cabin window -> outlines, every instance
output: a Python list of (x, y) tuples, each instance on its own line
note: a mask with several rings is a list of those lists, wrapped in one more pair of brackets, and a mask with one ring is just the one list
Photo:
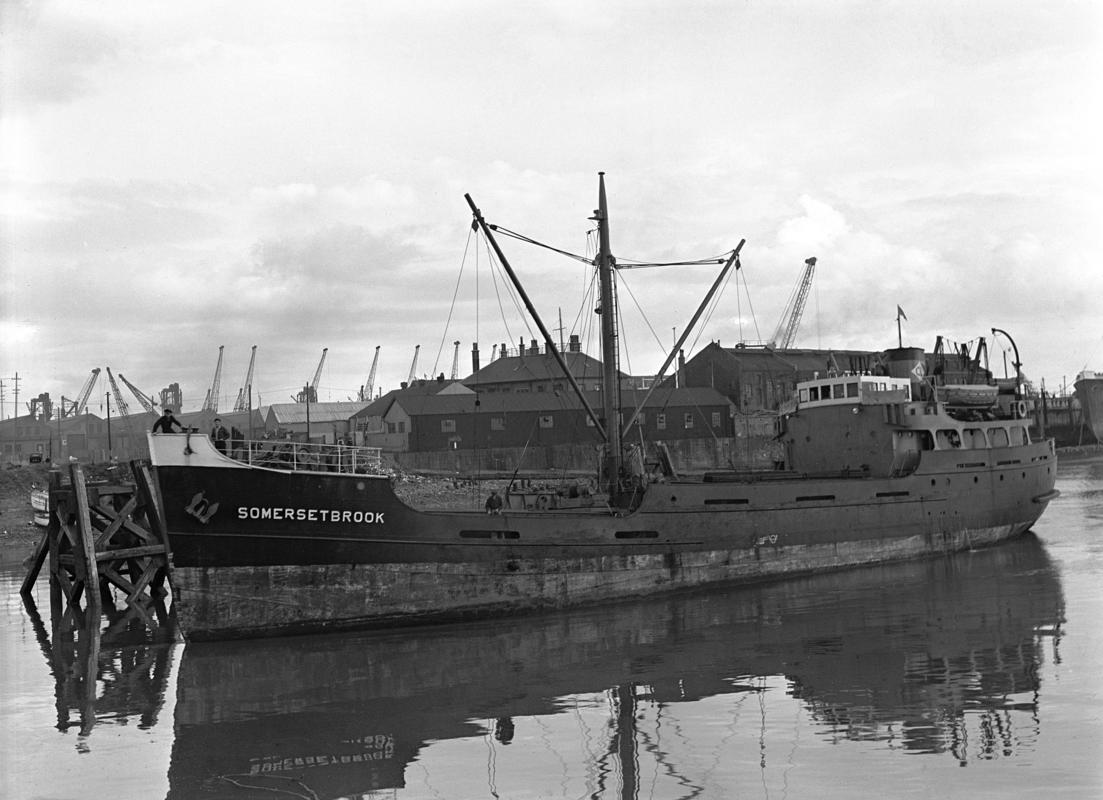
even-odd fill
[(963, 447), (967, 449), (987, 449), (987, 441), (982, 429), (970, 429), (968, 428), (963, 431)]
[(547, 429), (553, 428), (554, 422), (554, 418), (550, 415), (541, 415), (539, 418), (539, 427)]
[(688, 412), (683, 414), (684, 425), (684, 429), (692, 429), (694, 421), (692, 413)]
[(814, 386), (809, 388), (809, 401), (818, 401), (820, 398), (820, 390), (818, 386)]
[(988, 430), (992, 448), (1004, 448), (1009, 446), (1009, 438), (1006, 429), (1002, 428), (992, 428)]
[(1013, 446), (1027, 445), (1029, 442), (1026, 429), (1020, 426), (1013, 426), (1011, 429), (1011, 442)]
[(837, 399), (841, 399), (846, 397), (846, 389), (845, 384), (840, 383), (833, 386), (833, 397)]
[(851, 382), (846, 385), (846, 397), (851, 398), (857, 398), (859, 395), (859, 387), (857, 382)]
[(660, 413), (656, 415), (656, 425), (657, 429), (662, 430), (666, 429), (666, 413)]
[(809, 402), (809, 390), (806, 388), (801, 388), (799, 391), (799, 402)]
[(936, 441), (939, 449), (952, 449), (961, 447), (961, 437), (958, 431), (953, 429), (941, 429), (936, 432)]
[(916, 432), (920, 450), (927, 451), (934, 449), (934, 440), (930, 431), (924, 430), (920, 430)]
[(442, 419), (441, 422), (441, 433), (452, 433), (456, 431), (456, 424), (455, 419)]
[(505, 419), (502, 417), (492, 417), (490, 421), (490, 429), (493, 431), (505, 431)]

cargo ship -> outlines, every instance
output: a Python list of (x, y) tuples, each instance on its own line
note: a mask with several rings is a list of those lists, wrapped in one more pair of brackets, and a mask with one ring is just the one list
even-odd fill
[[(488, 502), (487, 510), (419, 510), (398, 499), (389, 476), (374, 473), (358, 452), (286, 449), (276, 461), (222, 454), (206, 436), (190, 433), (148, 435), (173, 557), (173, 602), (182, 631), (190, 639), (253, 637), (332, 629), (390, 626), (572, 606), (711, 584), (749, 582), (924, 557), (990, 545), (1025, 533), (1055, 496), (1056, 462), (1054, 441), (1033, 439), (1019, 385), (1005, 402), (986, 408), (956, 405), (924, 374), (922, 349), (902, 347), (886, 350), (884, 374), (829, 373), (802, 383), (777, 420), (781, 458), (772, 470), (716, 470), (693, 476), (677, 474), (659, 443), (642, 452), (634, 410), (620, 408), (615, 297), (616, 261), (611, 252), (604, 175), (599, 178), (597, 222), (603, 375), (602, 408), (592, 409), (581, 389), (577, 392), (603, 448), (596, 492), (547, 493), (533, 500), (506, 484), (500, 508)], [(560, 354), (477, 205), (467, 196), (476, 227), (486, 237), (555, 357)], [(730, 254), (694, 322), (739, 257), (740, 244)], [(692, 327), (690, 323), (658, 374), (662, 375)]]
[(1096, 442), (1103, 443), (1103, 373), (1086, 370), (1078, 374), (1074, 383), (1075, 396), (1080, 404), (1082, 419), (1082, 425), (1088, 427), (1094, 436)]

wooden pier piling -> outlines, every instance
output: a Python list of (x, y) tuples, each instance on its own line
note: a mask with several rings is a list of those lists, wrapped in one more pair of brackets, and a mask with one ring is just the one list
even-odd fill
[(123, 595), (126, 616), (137, 616), (152, 628), (168, 623), (164, 601), (171, 568), (171, 555), (166, 528), (148, 463), (132, 461), (133, 485), (88, 481), (80, 464), (70, 464), (68, 485), (63, 485), (61, 471), (51, 472), (49, 492), (49, 522), (33, 556), (20, 591), (28, 598), (43, 566), (48, 562), (51, 603), (56, 625), (63, 617), (83, 628), (86, 615), (98, 620), (106, 605), (113, 609), (112, 586)]

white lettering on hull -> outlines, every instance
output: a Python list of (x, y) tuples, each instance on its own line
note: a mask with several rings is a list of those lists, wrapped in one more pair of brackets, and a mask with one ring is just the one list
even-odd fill
[(384, 524), (384, 512), (358, 511), (345, 510), (268, 507), (238, 507), (237, 516), (239, 520), (307, 521), (312, 522), (355, 524)]

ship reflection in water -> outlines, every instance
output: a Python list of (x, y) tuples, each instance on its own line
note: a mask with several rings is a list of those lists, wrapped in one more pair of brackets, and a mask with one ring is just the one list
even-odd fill
[[(552, 796), (693, 796), (707, 778), (688, 767), (689, 753), (710, 749), (712, 762), (731, 760), (758, 770), (792, 758), (793, 737), (876, 743), (881, 750), (932, 754), (967, 765), (983, 759), (1028, 756), (1041, 733), (1038, 669), (1046, 659), (1058, 660), (1063, 601), (1058, 575), (1038, 540), (1029, 534), (999, 547), (936, 560), (876, 567), (729, 591), (716, 590), (566, 613), (413, 630), (187, 645), (179, 667), (169, 798), (270, 796), (271, 789), (317, 798), (357, 797), (417, 784), (416, 795), (465, 796), (455, 781), (482, 780), (481, 796), (511, 796), (502, 784), (512, 774), (527, 775), (524, 795), (543, 796), (537, 786), (553, 785)], [(677, 722), (703, 702), (713, 720)], [(670, 781), (672, 790), (656, 795), (655, 780)], [(558, 774), (540, 774), (553, 761)], [(724, 728), (714, 735), (706, 721)]]

